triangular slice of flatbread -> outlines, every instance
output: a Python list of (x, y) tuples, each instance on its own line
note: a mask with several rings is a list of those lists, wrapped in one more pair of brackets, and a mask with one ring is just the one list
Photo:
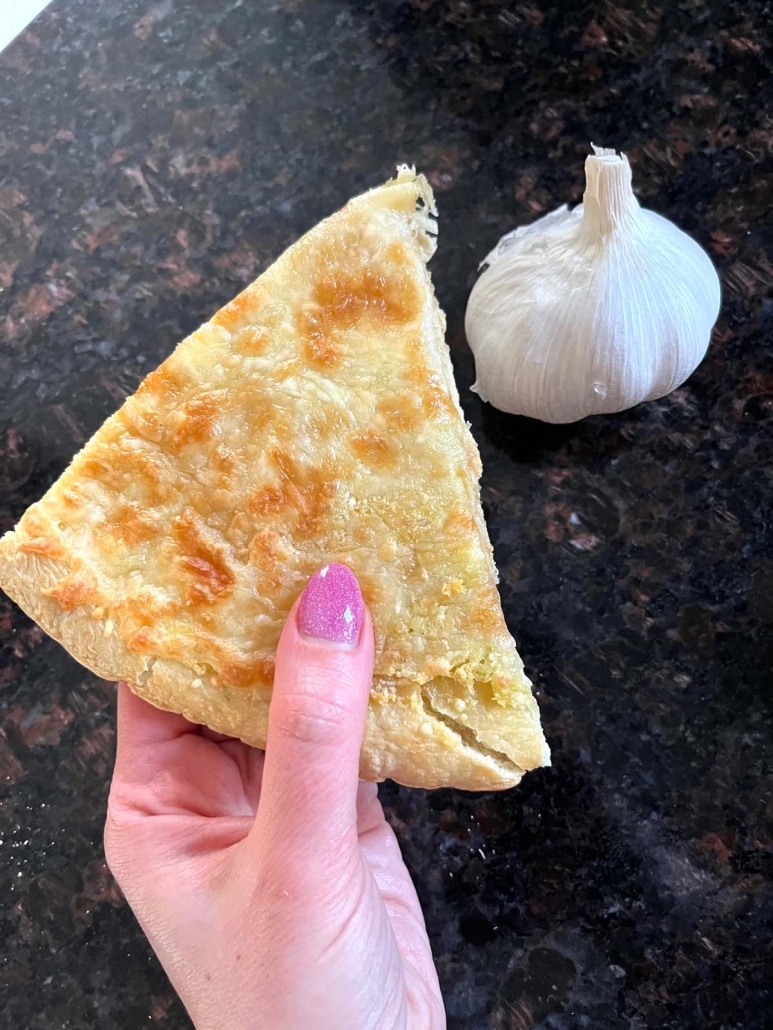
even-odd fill
[(487, 789), (513, 786), (526, 771), (550, 761), (535, 702), (502, 613), (478, 489), (480, 456), (460, 410), (443, 325), (426, 264), (434, 249), (434, 200), (426, 179), (403, 167), (394, 180), (353, 200), (294, 244), (262, 276), (183, 342), (91, 439), (52, 488), (0, 542), (0, 584), (43, 628), (100, 677), (126, 680), (136, 693), (156, 705), (259, 747), (264, 746), (276, 643), (288, 611), (311, 575), (327, 562), (346, 562), (358, 577), (376, 629), (376, 665), (361, 770), (364, 779), (391, 778), (412, 786)]

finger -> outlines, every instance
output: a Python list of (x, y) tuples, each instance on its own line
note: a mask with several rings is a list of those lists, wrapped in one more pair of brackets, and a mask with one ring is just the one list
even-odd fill
[(205, 737), (197, 726), (179, 715), (156, 709), (131, 693), (126, 684), (121, 683), (118, 692), (118, 724), (116, 760), (111, 787), (110, 802), (113, 810), (122, 809), (149, 815), (196, 815), (206, 818), (223, 817), (252, 818), (257, 808), (263, 754), (237, 741), (216, 742)]
[(117, 696), (117, 734), (114, 779), (120, 781), (147, 780), (158, 763), (159, 747), (189, 733), (197, 733), (199, 728), (179, 715), (157, 709), (134, 694), (125, 682), (119, 682)]
[(346, 837), (355, 848), (359, 760), (373, 671), (373, 628), (354, 575), (343, 565), (328, 565), (313, 577), (287, 619), (277, 650), (274, 684), (270, 708), (262, 795), (254, 831), (257, 840), (268, 837), (275, 852), (297, 858), (310, 857), (318, 867), (330, 849), (338, 849)]
[(157, 709), (134, 694), (124, 681), (118, 684), (117, 703), (117, 741), (116, 770), (134, 767), (145, 753), (186, 734), (199, 732), (199, 728), (180, 715)]

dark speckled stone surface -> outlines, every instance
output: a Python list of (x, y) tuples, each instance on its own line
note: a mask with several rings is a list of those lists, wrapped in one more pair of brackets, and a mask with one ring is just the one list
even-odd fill
[[(773, 188), (770, 5), (758, 2), (438, 2), (57, 0), (0, 58), (0, 529), (7, 529), (146, 372), (305, 229), (355, 193), (386, 178), (397, 160), (415, 161), (434, 183), (441, 211), (440, 248), (433, 266), (464, 402), (484, 459), (483, 497), (502, 578), (505, 610), (537, 689), (555, 764), (506, 795), (423, 794), (385, 785), (383, 795), (423, 901), (453, 1028), (642, 1030), (646, 1028), (762, 1030), (773, 1000), (763, 967), (770, 917), (770, 695), (773, 640), (771, 256), (764, 230)], [(461, 320), (477, 263), (504, 230), (579, 197), (588, 140), (628, 151), (641, 199), (696, 236), (721, 269), (725, 299), (709, 356), (687, 385), (669, 398), (624, 414), (557, 428), (497, 414), (468, 392), (473, 372)], [(105, 868), (100, 836), (114, 745), (113, 688), (90, 677), (4, 599), (0, 604), (0, 1026), (25, 1028), (186, 1027), (187, 1020)]]

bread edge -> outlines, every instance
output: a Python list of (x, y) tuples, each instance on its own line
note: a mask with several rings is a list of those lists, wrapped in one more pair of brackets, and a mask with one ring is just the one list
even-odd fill
[[(235, 688), (211, 685), (191, 668), (174, 660), (141, 656), (129, 651), (107, 612), (95, 617), (93, 608), (82, 606), (66, 612), (55, 599), (47, 597), (41, 591), (56, 584), (71, 571), (66, 562), (22, 551), (15, 530), (0, 538), (0, 584), (10, 598), (68, 653), (97, 676), (108, 681), (125, 680), (134, 693), (159, 708), (181, 714), (192, 722), (237, 738), (254, 747), (265, 748), (271, 690), (264, 687)], [(376, 700), (369, 705), (360, 769), (361, 779), (375, 782), (389, 778), (406, 786), (429, 789), (448, 787), (473, 791), (506, 789), (517, 785), (525, 771), (507, 760), (470, 746), (452, 729), (424, 709), (418, 686), (414, 692), (387, 704)]]

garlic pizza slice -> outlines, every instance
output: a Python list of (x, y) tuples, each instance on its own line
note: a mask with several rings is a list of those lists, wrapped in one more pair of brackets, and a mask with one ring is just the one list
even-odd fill
[(504, 619), (479, 495), (480, 455), (462, 415), (444, 334), (444, 321), (425, 265), (434, 251), (434, 200), (426, 179), (403, 167), (394, 180), (351, 201), (292, 245), (266, 272), (184, 341), (96, 433), (53, 486), (0, 542), (0, 584), (39, 625), (100, 677), (126, 680), (135, 692), (153, 704), (257, 746), (264, 746), (275, 649), (285, 617), (310, 576), (327, 562), (344, 562), (356, 573), (376, 629), (376, 662), (361, 767), (362, 776), (424, 787), (503, 788), (516, 784), (524, 772), (550, 761), (535, 700)]

